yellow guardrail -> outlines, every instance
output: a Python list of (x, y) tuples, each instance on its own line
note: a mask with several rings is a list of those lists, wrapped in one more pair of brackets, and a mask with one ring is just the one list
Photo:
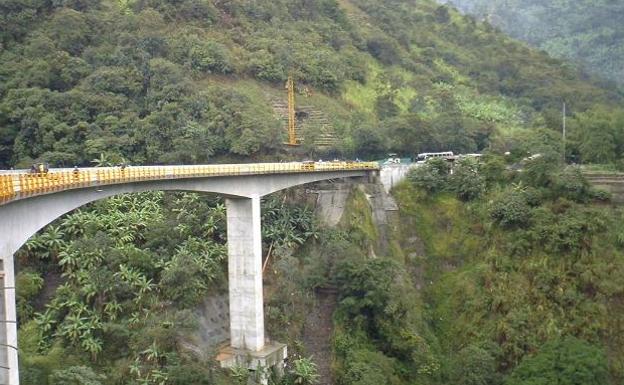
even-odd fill
[(157, 180), (244, 175), (286, 173), (371, 170), (379, 170), (378, 162), (360, 162), (336, 161), (334, 162), (304, 162), (241, 164), (171, 166), (145, 166), (113, 167), (72, 169), (51, 169), (47, 172), (39, 173), (21, 171), (0, 174), (0, 204), (19, 198), (59, 191), (84, 187)]
[(8, 175), (0, 175), (0, 202), (8, 201), (14, 198), (16, 194), (13, 184), (13, 180), (12, 176)]

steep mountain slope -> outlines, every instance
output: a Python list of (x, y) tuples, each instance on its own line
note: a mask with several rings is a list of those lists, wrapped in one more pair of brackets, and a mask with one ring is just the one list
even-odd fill
[(447, 1), (465, 12), (486, 20), (519, 39), (524, 40), (535, 46), (545, 50), (555, 57), (566, 58), (578, 61), (595, 73), (622, 84), (624, 75), (624, 49), (622, 43), (624, 39), (624, 3), (610, 0), (588, 1), (575, 1), (569, 0), (554, 2), (547, 2), (536, 0), (451, 0)]
[[(116, 162), (124, 158), (134, 163), (204, 162), (226, 158), (273, 158), (287, 155), (282, 145), (284, 131), (279, 112), (272, 109), (275, 99), (285, 99), (283, 85), (290, 72), (296, 77), (299, 91), (298, 102), (325, 116), (336, 140), (328, 152), (373, 157), (392, 149), (408, 155), (418, 151), (448, 148), (458, 151), (474, 151), (489, 147), (507, 150), (522, 142), (529, 127), (559, 127), (558, 111), (562, 100), (567, 100), (575, 114), (599, 107), (612, 110), (623, 97), (617, 90), (602, 88), (568, 65), (514, 41), (486, 26), (430, 1), (327, 0), (269, 1), (232, 0), (48, 1), (25, 3), (12, 0), (2, 3), (0, 71), (0, 167), (25, 166), (37, 159), (60, 165), (86, 164), (103, 154), (105, 161)], [(322, 131), (316, 124), (306, 124), (304, 151), (318, 152), (313, 143)]]

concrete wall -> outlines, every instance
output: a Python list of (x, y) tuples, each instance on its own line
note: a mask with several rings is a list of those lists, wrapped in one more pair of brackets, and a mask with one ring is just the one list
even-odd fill
[(388, 193), (393, 187), (406, 178), (409, 171), (413, 168), (418, 166), (415, 162), (410, 164), (394, 164), (382, 165), (380, 172), (380, 181)]

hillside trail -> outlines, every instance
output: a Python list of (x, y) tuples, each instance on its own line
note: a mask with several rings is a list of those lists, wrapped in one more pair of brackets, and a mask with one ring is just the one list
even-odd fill
[(318, 373), (320, 377), (317, 385), (333, 385), (334, 383), (331, 368), (332, 358), (332, 354), (333, 314), (337, 304), (337, 291), (334, 289), (323, 288), (316, 291), (314, 305), (307, 314), (303, 330), (303, 342), (307, 353), (317, 365)]

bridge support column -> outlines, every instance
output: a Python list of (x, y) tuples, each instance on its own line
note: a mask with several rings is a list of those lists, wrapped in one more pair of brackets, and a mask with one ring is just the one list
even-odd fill
[(268, 370), (272, 368), (279, 373), (283, 368), (287, 353), (286, 345), (277, 343), (265, 344), (263, 301), (261, 225), (260, 197), (251, 198), (226, 198), (227, 220), (228, 263), (230, 320), (230, 346), (221, 350), (217, 358), (222, 367), (245, 366), (254, 372), (253, 383), (266, 384)]
[(264, 326), (262, 272), (262, 255), (260, 201), (259, 197), (244, 199), (226, 199), (227, 217), (228, 262), (231, 347), (238, 349), (244, 349), (252, 351), (261, 351), (265, 345)]
[(0, 262), (0, 363), (0, 385), (19, 385), (18, 359), (17, 344), (16, 304), (15, 299), (15, 282), (13, 260), (13, 256), (3, 258)]

